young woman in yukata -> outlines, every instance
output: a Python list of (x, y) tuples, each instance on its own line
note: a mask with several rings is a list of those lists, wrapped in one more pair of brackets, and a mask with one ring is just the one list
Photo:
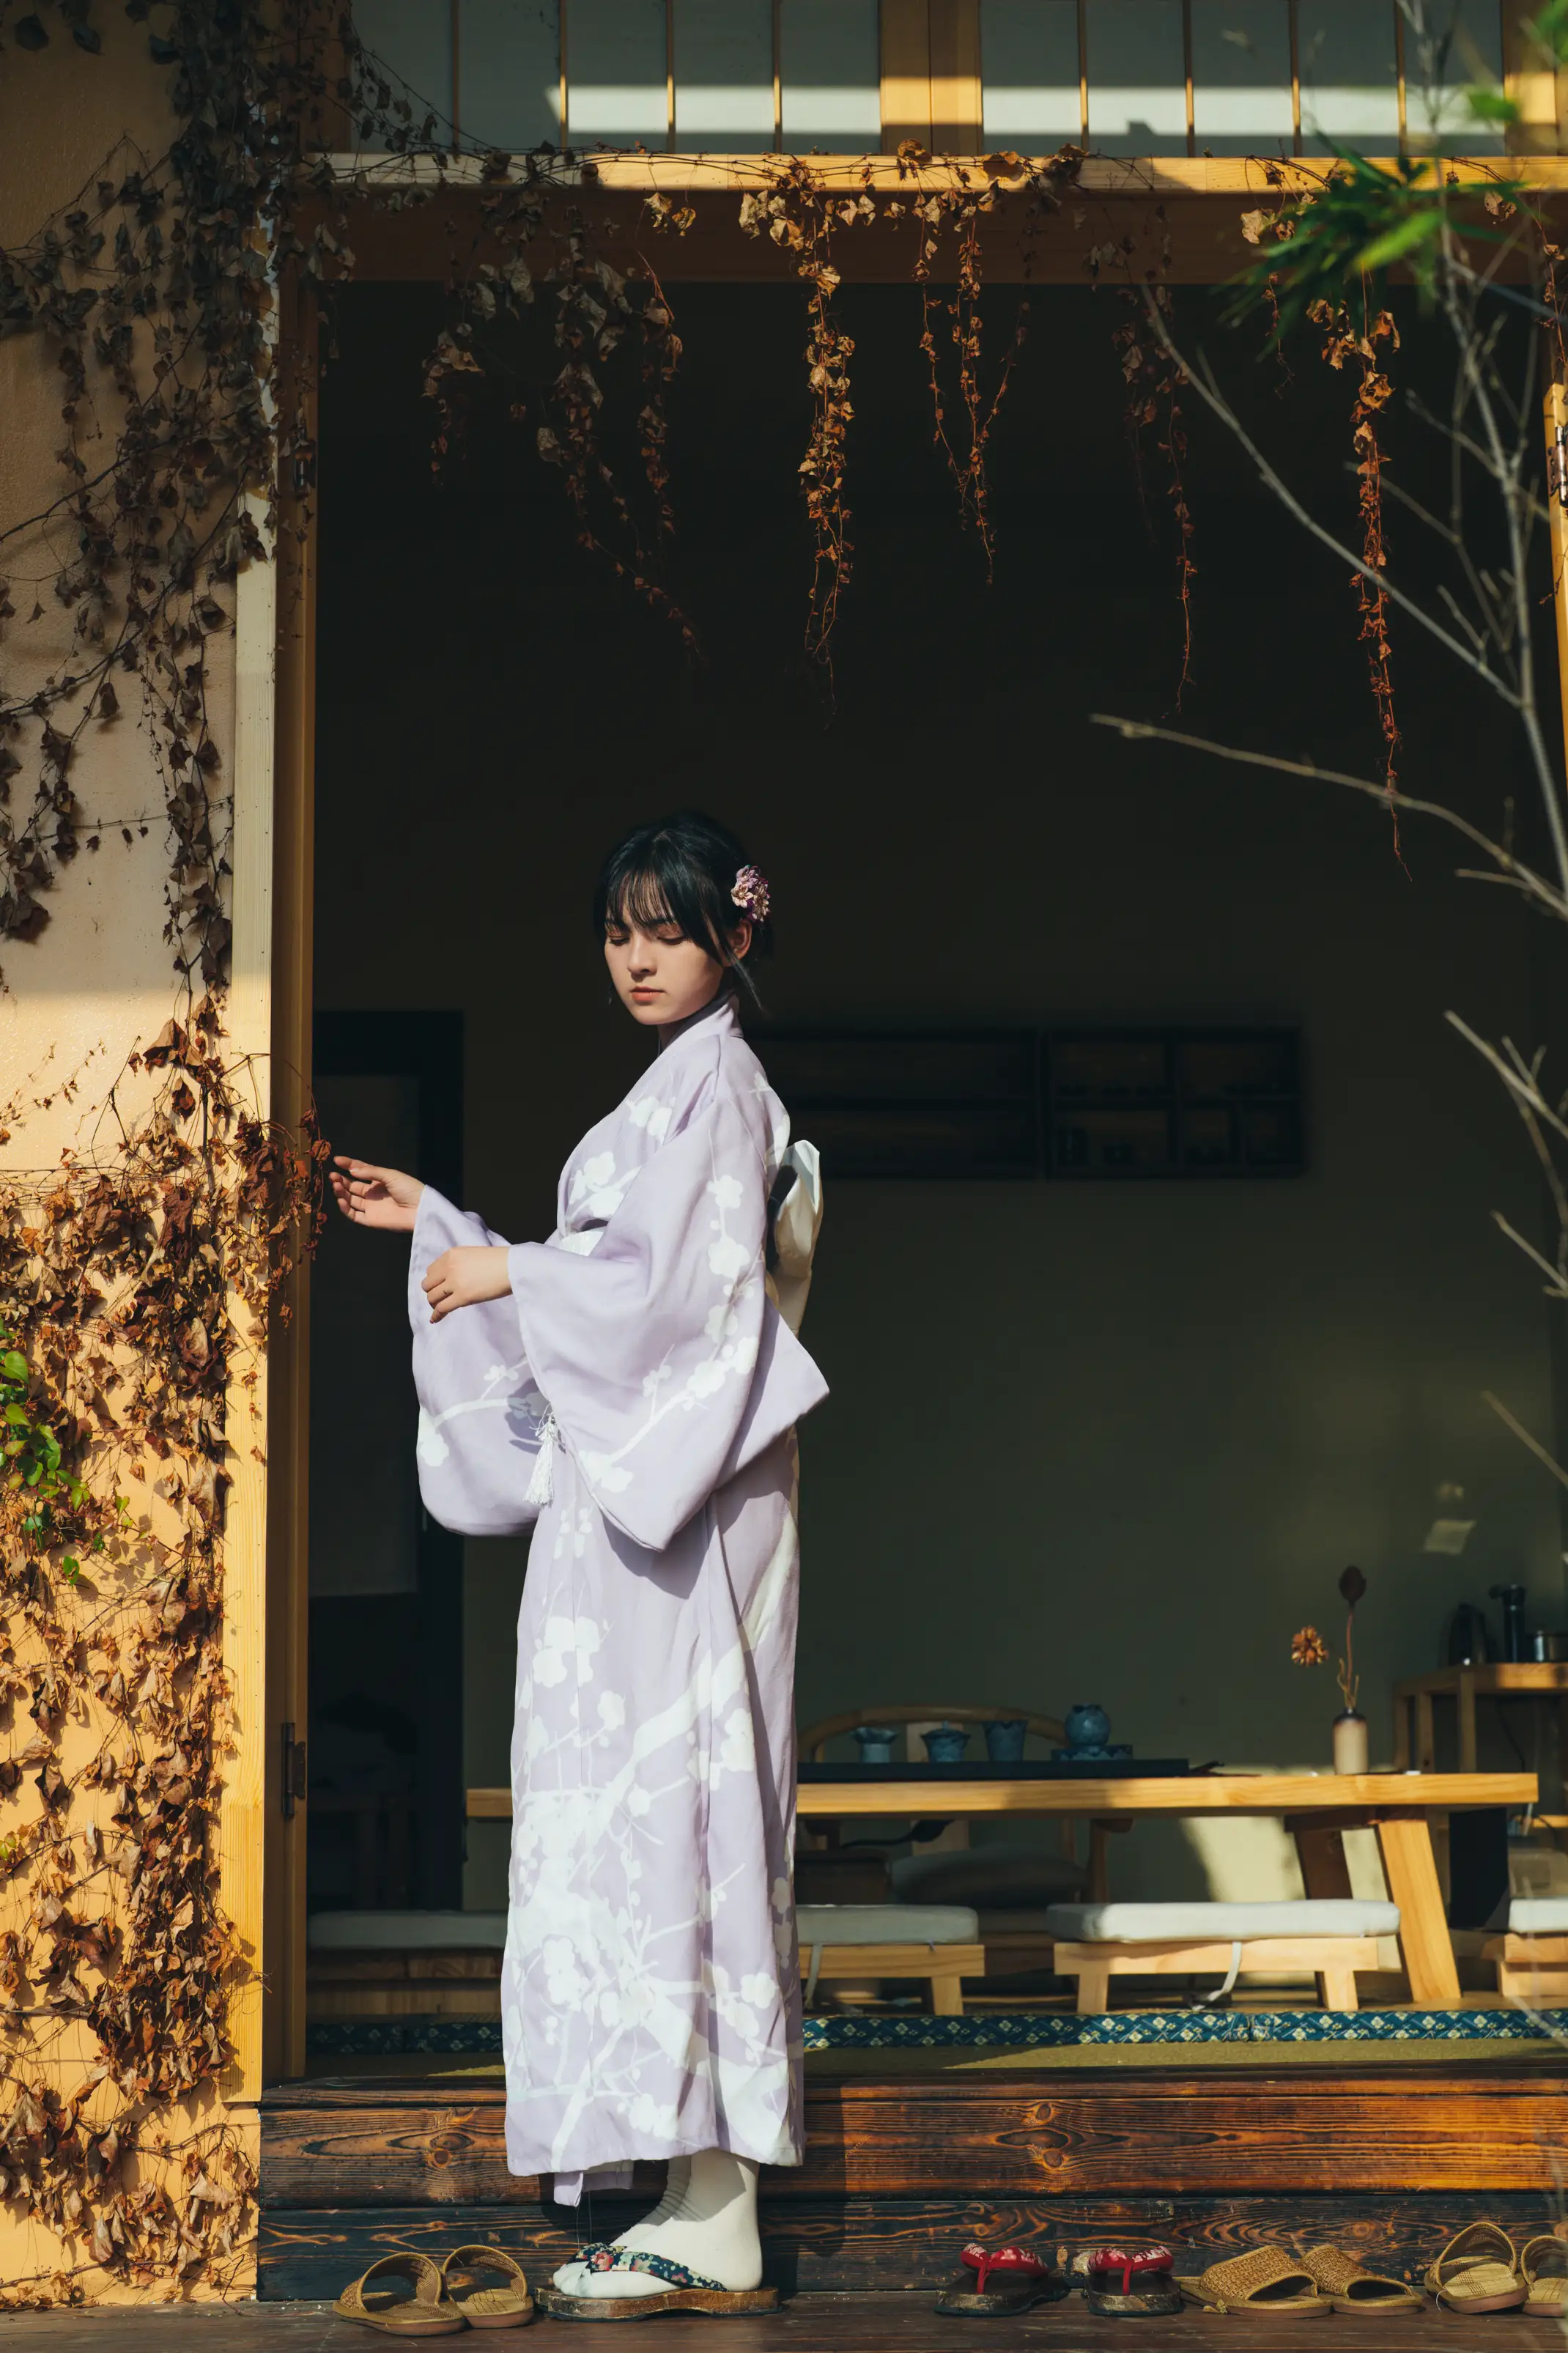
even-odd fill
[(801, 2001), (791, 1894), (795, 1788), (793, 1680), (797, 1601), (795, 1422), (826, 1394), (821, 1375), (795, 1335), (821, 1203), (814, 1153), (790, 1145), (788, 1120), (739, 1027), (746, 960), (769, 944), (769, 889), (725, 828), (689, 812), (628, 835), (605, 862), (593, 913), (616, 996), (658, 1047), (648, 1071), (573, 1152), (560, 1179), (557, 1229), (547, 1242), (511, 1245), (410, 1176), (340, 1156), (332, 1180), (340, 1208), (358, 1225), (412, 1233), (410, 1288), (422, 1496), (441, 1525), (469, 1534), (510, 1534), (536, 1521), (519, 1625), (508, 1930), (501, 1989), (509, 2168), (553, 2175), (555, 2198), (575, 2205), (583, 2187), (627, 2187), (634, 2160), (668, 2159), (667, 2195), (648, 2219), (557, 2272), (547, 2309), (605, 2315), (605, 2298), (724, 2310), (765, 2309), (756, 2218), (757, 2167), (802, 2161)]

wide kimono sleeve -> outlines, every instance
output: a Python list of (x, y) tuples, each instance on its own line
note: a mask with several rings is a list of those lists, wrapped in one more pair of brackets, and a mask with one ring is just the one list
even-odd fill
[(511, 1248), (510, 1275), (526, 1362), (605, 1517), (643, 1547), (661, 1551), (712, 1494), (826, 1396), (826, 1382), (770, 1299), (765, 1278), (768, 1186), (758, 1113), (723, 1087), (647, 1161), (587, 1256), (537, 1243)]
[(419, 1408), (416, 1455), (421, 1500), (437, 1524), (467, 1535), (518, 1534), (539, 1516), (542, 1440), (549, 1412), (521, 1347), (513, 1303), (510, 1297), (467, 1306), (434, 1323), (421, 1284), (432, 1261), (452, 1246), (508, 1246), (479, 1217), (460, 1210), (431, 1187), (421, 1195), (412, 1241), (408, 1294), (415, 1381)]

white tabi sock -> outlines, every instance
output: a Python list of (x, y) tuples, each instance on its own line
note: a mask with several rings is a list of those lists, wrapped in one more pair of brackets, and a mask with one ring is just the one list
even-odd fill
[[(611, 2243), (661, 2256), (701, 2277), (736, 2291), (755, 2288), (762, 2281), (762, 2261), (757, 2220), (758, 2167), (753, 2161), (714, 2150), (670, 2159), (666, 2192), (654, 2211)], [(648, 2274), (621, 2270), (599, 2272), (575, 2262), (562, 2266), (553, 2276), (553, 2284), (563, 2293), (584, 2297), (625, 2297), (668, 2293), (670, 2284)]]

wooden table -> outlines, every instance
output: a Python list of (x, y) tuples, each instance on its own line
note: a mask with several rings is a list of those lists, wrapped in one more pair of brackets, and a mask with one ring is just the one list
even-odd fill
[(1400, 1944), (1413, 2002), (1423, 2006), (1457, 2007), (1460, 1989), (1432, 1845), (1431, 1819), (1459, 1810), (1532, 1806), (1539, 1793), (1533, 1774), (1401, 1774), (1336, 1776), (1209, 1774), (1166, 1778), (924, 1780), (816, 1782), (801, 1786), (796, 1802), (801, 1820), (817, 1823), (855, 1818), (1005, 1816), (1023, 1819), (1072, 1814), (1201, 1816), (1235, 1814), (1281, 1816), (1295, 1837), (1309, 1897), (1348, 1898), (1352, 1892), (1342, 1846), (1344, 1829), (1370, 1825), (1376, 1829), (1391, 1899), (1401, 1910)]
[(1485, 1696), (1528, 1699), (1557, 1705), (1559, 1752), (1564, 1780), (1568, 1784), (1568, 1662), (1521, 1662), (1458, 1664), (1397, 1683), (1394, 1687), (1395, 1765), (1436, 1770), (1435, 1700), (1453, 1700), (1456, 1704), (1459, 1770), (1474, 1774), (1477, 1765), (1477, 1698)]
[[(1169, 1815), (1179, 1818), (1237, 1814), (1282, 1817), (1295, 1839), (1309, 1897), (1348, 1898), (1352, 1892), (1342, 1841), (1344, 1829), (1372, 1825), (1377, 1832), (1391, 1897), (1401, 1912), (1400, 1945), (1414, 2003), (1436, 2007), (1458, 2007), (1459, 1984), (1432, 1845), (1431, 1820), (1460, 1810), (1531, 1807), (1538, 1799), (1537, 1777), (1528, 1773), (1282, 1775), (1221, 1773), (1155, 1778), (1061, 1779), (1021, 1778), (874, 1780), (868, 1776), (802, 1785), (796, 1797), (799, 1818), (813, 1823), (864, 1819)], [(507, 1788), (469, 1789), (468, 1819), (510, 1819), (512, 1799)]]

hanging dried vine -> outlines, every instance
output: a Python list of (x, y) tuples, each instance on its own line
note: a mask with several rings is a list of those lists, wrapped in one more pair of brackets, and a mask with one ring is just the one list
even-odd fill
[[(1353, 323), (1349, 302), (1315, 301), (1306, 314), (1321, 333), (1321, 357), (1335, 370), (1355, 369), (1357, 381), (1351, 417), (1363, 561), (1373, 576), (1387, 568), (1381, 489), (1384, 462), (1377, 421), (1392, 398), (1393, 387), (1382, 353), (1397, 351), (1400, 338), (1392, 316), (1385, 309), (1373, 312), (1363, 284), (1359, 331)], [(1359, 571), (1351, 575), (1357, 604), (1360, 639), (1367, 649), (1369, 680), (1384, 743), (1385, 787), (1392, 806), (1395, 802), (1401, 735), (1394, 706), (1387, 597), (1379, 579)], [(1398, 851), (1398, 812), (1394, 807), (1394, 848)]]
[[(995, 207), (997, 180), (1022, 168), (1016, 155), (1004, 154), (985, 159), (984, 176), (976, 185), (962, 169), (959, 185), (917, 195), (910, 206), (920, 230), (914, 277), (921, 288), (922, 311), (921, 347), (927, 360), (935, 439), (942, 453), (957, 493), (961, 520), (976, 533), (984, 554), (987, 582), (994, 577), (994, 545), (991, 523), (987, 464), (988, 444), (1028, 331), (1027, 300), (1019, 302), (1012, 338), (989, 401), (982, 393), (983, 353), (981, 220)], [(957, 361), (956, 402), (963, 425), (963, 449), (955, 449), (948, 427), (936, 322), (943, 318)], [(949, 227), (956, 233), (958, 261), (954, 292), (945, 301), (931, 292), (931, 279), (942, 229)]]
[(834, 221), (847, 228), (877, 216), (870, 196), (832, 198), (818, 174), (799, 159), (790, 159), (770, 174), (764, 189), (742, 196), (739, 225), (748, 236), (767, 237), (788, 254), (807, 292), (807, 338), (805, 353), (813, 405), (810, 436), (799, 470), (813, 542), (813, 571), (805, 639), (807, 659), (819, 669), (829, 702), (833, 691), (832, 638), (840, 599), (853, 575), (852, 515), (844, 497), (848, 427), (853, 418), (848, 366), (856, 345), (836, 317), (833, 298), (842, 280), (831, 259)]
[[(1124, 419), (1141, 497), (1144, 495), (1142, 452), (1145, 435), (1153, 431), (1158, 453), (1164, 461), (1166, 491), (1176, 532), (1176, 578), (1182, 621), (1182, 654), (1173, 708), (1179, 712), (1184, 691), (1191, 681), (1194, 638), (1193, 585), (1197, 570), (1194, 554), (1195, 529), (1186, 489), (1187, 438), (1181, 400), (1185, 374), (1170, 350), (1146, 329), (1145, 292), (1125, 290), (1140, 309), (1142, 319), (1125, 321), (1111, 331), (1127, 389)], [(1151, 276), (1146, 295), (1168, 322), (1171, 314), (1170, 289), (1162, 278)]]

